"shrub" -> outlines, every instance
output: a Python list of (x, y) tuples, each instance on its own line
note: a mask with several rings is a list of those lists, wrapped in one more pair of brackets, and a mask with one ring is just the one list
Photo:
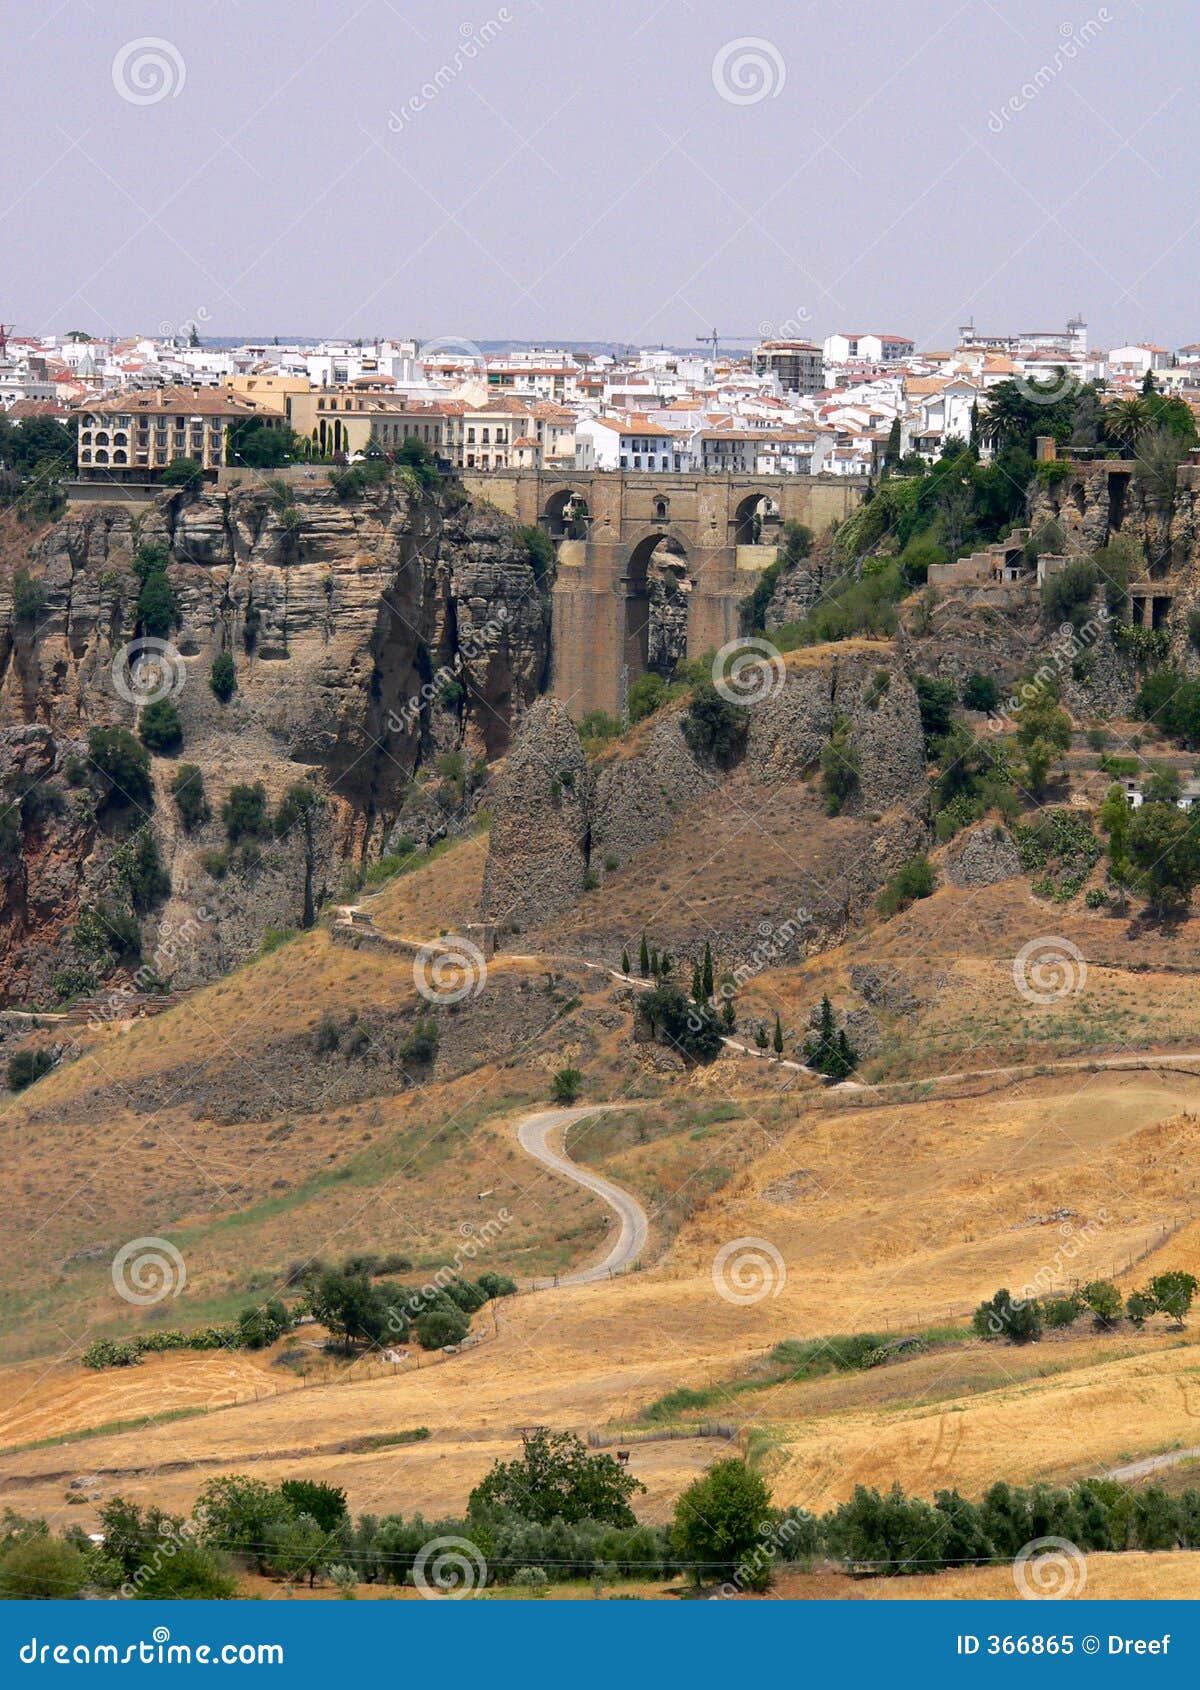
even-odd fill
[(144, 825), (113, 853), (113, 866), (120, 882), (128, 891), (134, 912), (144, 915), (171, 892), (171, 878), (161, 865), (155, 839), (149, 825)]
[(403, 1065), (423, 1066), (431, 1063), (436, 1058), (439, 1042), (437, 1019), (431, 1015), (427, 1019), (418, 1020), (399, 1048), (399, 1058)]
[(11, 1056), (7, 1065), (7, 1081), (9, 1089), (14, 1092), (20, 1092), (49, 1072), (55, 1066), (49, 1050), (39, 1048), (34, 1050), (21, 1050)]
[(72, 933), (72, 945), (84, 955), (105, 963), (113, 958), (134, 957), (140, 955), (141, 945), (140, 930), (137, 920), (131, 915), (101, 902), (93, 906), (83, 906)]
[(1047, 577), (1042, 588), (1042, 603), (1048, 620), (1058, 624), (1070, 621), (1078, 626), (1096, 591), (1099, 577), (1096, 567), (1089, 559), (1079, 558)]
[(636, 679), (628, 688), (627, 703), (630, 722), (635, 724), (648, 717), (663, 703), (667, 693), (667, 686), (662, 676), (654, 672), (647, 672)]
[(198, 765), (186, 763), (179, 766), (173, 778), (170, 790), (185, 832), (191, 833), (211, 819), (211, 809), (205, 794), (202, 770)]
[(138, 804), (152, 802), (149, 754), (126, 729), (114, 728), (92, 728), (88, 740), (88, 756), (105, 783), (103, 802), (117, 806), (132, 803)]
[(461, 1311), (452, 1306), (439, 1306), (427, 1310), (418, 1316), (415, 1325), (417, 1339), (423, 1349), (430, 1350), (459, 1343), (469, 1333), (469, 1320)]
[(912, 678), (917, 697), (927, 756), (931, 754), (934, 745), (949, 733), (953, 725), (956, 690), (952, 681), (918, 674)]
[(876, 898), (876, 908), (883, 916), (891, 916), (907, 908), (913, 901), (929, 897), (934, 889), (935, 879), (933, 867), (926, 856), (922, 854), (911, 859), (900, 868)]
[(169, 754), (179, 749), (183, 741), (183, 730), (181, 718), (175, 705), (168, 697), (150, 702), (141, 710), (138, 723), (138, 734), (144, 746), (153, 753)]
[(267, 796), (265, 788), (261, 782), (251, 784), (234, 784), (222, 805), (222, 818), (230, 842), (235, 844), (246, 838), (264, 838), (269, 836), (270, 830), (267, 813)]
[(1147, 1291), (1135, 1291), (1126, 1299), (1125, 1312), (1127, 1317), (1134, 1326), (1140, 1329), (1148, 1318), (1157, 1311), (1157, 1302)]
[(164, 569), (152, 572), (146, 576), (140, 589), (137, 604), (137, 618), (143, 633), (156, 638), (164, 638), (179, 620), (179, 609), (174, 593)]
[(752, 1589), (764, 1589), (770, 1581), (770, 1554), (763, 1551), (763, 1536), (770, 1518), (770, 1492), (762, 1476), (737, 1457), (717, 1462), (683, 1492), (676, 1504), (671, 1534), (673, 1547), (684, 1562), (692, 1564), (695, 1583), (717, 1578), (731, 1579), (737, 1576)]
[(0, 1563), (0, 1597), (11, 1600), (46, 1599), (64, 1599), (77, 1597), (88, 1579), (88, 1563), (78, 1548), (64, 1540), (41, 1533), (19, 1541), (6, 1551)]
[(536, 580), (540, 583), (551, 572), (556, 556), (554, 542), (544, 530), (536, 526), (519, 527), (516, 538), (525, 550), (527, 560)]
[(1043, 1300), (1042, 1307), (1043, 1320), (1047, 1328), (1056, 1329), (1071, 1325), (1078, 1319), (1082, 1311), (1080, 1300), (1073, 1296), (1057, 1296)]
[(1000, 689), (994, 677), (976, 672), (971, 675), (965, 683), (962, 691), (962, 703), (969, 709), (986, 713), (990, 713), (995, 710), (1000, 700)]
[(1080, 1302), (1094, 1314), (1096, 1327), (1100, 1329), (1110, 1329), (1120, 1317), (1123, 1304), (1120, 1293), (1110, 1281), (1096, 1280), (1083, 1285), (1079, 1293)]
[(985, 1339), (1007, 1338), (1016, 1344), (1040, 1339), (1042, 1328), (1042, 1312), (1036, 1300), (1013, 1300), (1007, 1289), (1001, 1288), (992, 1299), (981, 1303), (974, 1313), (972, 1325), (977, 1335)]
[(1173, 1318), (1179, 1326), (1183, 1326), (1198, 1286), (1197, 1279), (1189, 1273), (1177, 1269), (1152, 1277), (1148, 1290), (1158, 1309)]
[(722, 698), (710, 680), (704, 680), (695, 687), (682, 722), (682, 730), (688, 746), (696, 756), (709, 758), (722, 767), (728, 767), (743, 750), (748, 730), (749, 718), (746, 709)]
[(159, 483), (165, 487), (194, 490), (203, 483), (203, 466), (197, 461), (187, 457), (177, 457), (172, 459), (159, 475)]
[(19, 568), (14, 573), (12, 587), (13, 613), (18, 621), (29, 622), (35, 621), (44, 607), (44, 594), (41, 584), (25, 568)]
[(820, 760), (823, 791), (828, 815), (838, 815), (844, 808), (859, 786), (859, 755), (851, 740), (851, 722), (843, 716), (835, 721), (831, 738), (822, 751)]
[(583, 1082), (583, 1074), (579, 1069), (567, 1066), (554, 1074), (551, 1086), (551, 1097), (557, 1104), (572, 1105), (579, 1096)]
[(675, 984), (663, 978), (658, 985), (638, 996), (635, 1013), (642, 1025), (648, 1028), (653, 1037), (662, 1037), (663, 1041), (693, 1061), (708, 1061), (722, 1049), (722, 1036), (717, 1016), (709, 1006), (692, 1003)]
[(227, 653), (222, 653), (217, 656), (212, 665), (209, 680), (210, 688), (220, 702), (227, 703), (236, 689), (236, 672), (232, 656)]

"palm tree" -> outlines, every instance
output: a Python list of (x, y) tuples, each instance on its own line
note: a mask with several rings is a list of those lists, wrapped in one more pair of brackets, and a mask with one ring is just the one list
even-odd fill
[(1114, 402), (1105, 409), (1103, 419), (1104, 433), (1107, 440), (1124, 448), (1132, 448), (1150, 425), (1152, 419), (1148, 408), (1143, 398), (1130, 398)]

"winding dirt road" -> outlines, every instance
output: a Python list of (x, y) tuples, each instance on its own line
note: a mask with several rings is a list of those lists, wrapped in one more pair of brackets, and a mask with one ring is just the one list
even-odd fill
[(608, 1278), (632, 1265), (645, 1249), (648, 1232), (648, 1218), (644, 1209), (632, 1194), (571, 1160), (562, 1149), (552, 1149), (550, 1141), (572, 1122), (588, 1118), (618, 1105), (609, 1104), (552, 1109), (524, 1117), (518, 1124), (518, 1141), (526, 1153), (558, 1175), (584, 1187), (598, 1196), (615, 1211), (620, 1221), (619, 1231), (604, 1259), (591, 1267), (558, 1277), (556, 1281), (534, 1282), (534, 1289), (555, 1283), (560, 1286), (589, 1283)]

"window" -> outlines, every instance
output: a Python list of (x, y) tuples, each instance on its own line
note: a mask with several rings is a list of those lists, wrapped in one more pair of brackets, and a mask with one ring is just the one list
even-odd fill
[(466, 432), (467, 444), (475, 444), (476, 435), (474, 427), (468, 427)]

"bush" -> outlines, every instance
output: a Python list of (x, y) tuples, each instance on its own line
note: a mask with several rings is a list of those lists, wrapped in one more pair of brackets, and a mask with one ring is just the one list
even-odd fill
[(147, 750), (161, 754), (169, 754), (179, 749), (183, 741), (183, 730), (181, 718), (175, 705), (168, 697), (150, 702), (141, 710), (138, 725), (138, 735)]
[(1045, 1326), (1050, 1329), (1058, 1329), (1071, 1325), (1077, 1320), (1082, 1312), (1081, 1300), (1073, 1296), (1059, 1296), (1045, 1299), (1041, 1306)]
[(827, 813), (832, 816), (840, 813), (857, 790), (859, 783), (859, 755), (851, 740), (851, 723), (847, 717), (835, 719), (831, 738), (821, 752), (820, 766)]
[(676, 1503), (671, 1534), (672, 1544), (682, 1561), (693, 1564), (693, 1580), (698, 1584), (714, 1579), (738, 1579), (752, 1589), (764, 1589), (770, 1583), (770, 1550), (764, 1550), (763, 1537), (771, 1515), (769, 1488), (762, 1476), (737, 1457), (718, 1462), (686, 1489)]
[(459, 1310), (452, 1306), (439, 1306), (427, 1310), (418, 1316), (415, 1325), (417, 1339), (423, 1349), (430, 1350), (460, 1343), (469, 1333), (469, 1319)]
[(137, 604), (137, 618), (143, 634), (157, 638), (165, 638), (179, 620), (179, 608), (165, 570), (159, 570), (147, 575), (140, 589)]
[(49, 1072), (55, 1066), (49, 1050), (39, 1048), (34, 1050), (21, 1050), (11, 1056), (7, 1065), (7, 1081), (9, 1089), (14, 1092), (20, 1092)]
[(438, 1053), (439, 1035), (436, 1018), (431, 1015), (423, 1020), (418, 1020), (399, 1048), (398, 1056), (404, 1066), (423, 1066), (432, 1062)]
[(130, 803), (140, 804), (152, 802), (149, 754), (126, 729), (114, 728), (92, 728), (88, 740), (88, 756), (106, 784), (102, 802), (118, 806)]
[(179, 766), (173, 778), (170, 790), (185, 832), (191, 833), (211, 819), (211, 810), (205, 794), (202, 770), (195, 764), (186, 763)]
[(41, 585), (25, 568), (19, 568), (14, 573), (12, 587), (13, 613), (16, 619), (23, 622), (35, 621), (44, 607), (44, 593)]
[(140, 955), (141, 940), (138, 922), (132, 915), (101, 902), (93, 906), (83, 906), (72, 933), (72, 945), (84, 955), (100, 962), (109, 962), (112, 958), (136, 957)]
[(1072, 561), (1063, 568), (1048, 576), (1042, 587), (1042, 603), (1048, 620), (1056, 624), (1071, 622), (1078, 626), (1083, 619), (1083, 615), (1095, 594), (1099, 578), (1096, 566), (1088, 559), (1081, 558)]
[(677, 986), (668, 980), (662, 980), (657, 986), (638, 995), (635, 1012), (642, 1025), (649, 1029), (652, 1037), (658, 1037), (690, 1059), (696, 1061), (710, 1061), (722, 1048), (722, 1034), (717, 1016), (709, 1006), (692, 1003)]
[(876, 898), (876, 908), (883, 916), (891, 916), (907, 908), (913, 901), (929, 897), (934, 889), (935, 879), (933, 867), (926, 855), (919, 855), (906, 862), (891, 879)]
[(1085, 1284), (1079, 1292), (1079, 1300), (1094, 1314), (1096, 1327), (1100, 1329), (1110, 1329), (1120, 1317), (1123, 1305), (1120, 1293), (1112, 1283), (1104, 1280), (1097, 1280)]
[(203, 466), (197, 461), (187, 457), (177, 457), (172, 459), (159, 475), (159, 484), (166, 487), (193, 490), (197, 489), (203, 483)]
[(555, 562), (556, 552), (553, 540), (544, 530), (537, 526), (526, 526), (518, 529), (516, 539), (525, 548), (526, 557), (536, 580), (540, 583), (551, 571)]
[(227, 653), (221, 653), (214, 661), (210, 670), (209, 685), (214, 694), (221, 703), (227, 703), (236, 689), (236, 671), (232, 657)]
[(750, 721), (746, 709), (723, 699), (709, 679), (696, 685), (682, 721), (682, 730), (688, 746), (696, 756), (710, 759), (722, 767), (728, 767), (743, 750)]
[(551, 1088), (551, 1095), (554, 1102), (565, 1105), (572, 1105), (579, 1096), (583, 1082), (583, 1073), (576, 1068), (568, 1066), (558, 1071), (553, 1077)]
[(912, 678), (917, 697), (927, 757), (931, 754), (935, 744), (950, 732), (954, 721), (953, 713), (956, 696), (954, 682), (920, 674)]
[(977, 1335), (985, 1339), (1006, 1338), (1015, 1343), (1034, 1341), (1040, 1338), (1042, 1330), (1042, 1316), (1040, 1305), (1033, 1299), (1014, 1301), (1007, 1289), (1000, 1288), (991, 1300), (981, 1303), (974, 1313), (972, 1325)]
[(630, 722), (635, 724), (652, 715), (664, 701), (667, 694), (667, 686), (662, 676), (654, 672), (647, 672), (636, 679), (628, 688), (627, 703)]
[(88, 1579), (88, 1563), (78, 1548), (67, 1542), (42, 1533), (18, 1542), (8, 1549), (0, 1563), (0, 1597), (10, 1600), (77, 1598)]
[(1000, 700), (1000, 690), (996, 681), (992, 676), (974, 672), (967, 680), (962, 691), (962, 702), (966, 708), (989, 714), (995, 710)]
[(222, 806), (222, 818), (230, 842), (235, 844), (246, 838), (268, 838), (271, 832), (267, 812), (267, 796), (265, 788), (260, 781), (253, 784), (237, 784), (232, 787)]
[(169, 895), (171, 888), (171, 877), (162, 867), (153, 833), (148, 825), (143, 825), (113, 854), (113, 866), (120, 882), (128, 891), (134, 912), (146, 915), (157, 902)]

